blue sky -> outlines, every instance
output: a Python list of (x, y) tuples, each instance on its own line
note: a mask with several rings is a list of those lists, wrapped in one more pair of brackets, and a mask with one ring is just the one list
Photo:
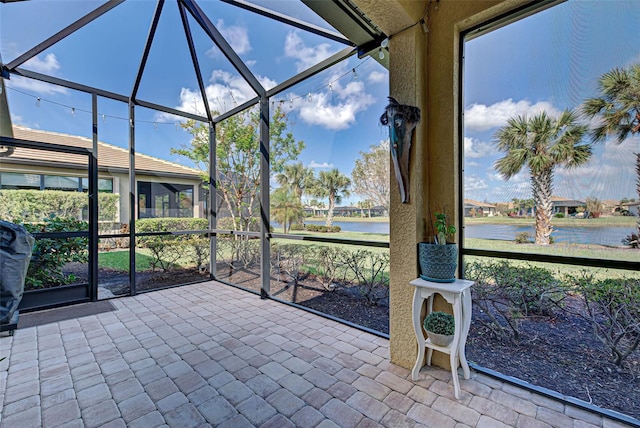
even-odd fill
[[(525, 170), (507, 182), (498, 177), (492, 165), (500, 156), (491, 143), (493, 134), (514, 114), (529, 114), (543, 110), (555, 115), (563, 109), (577, 107), (585, 98), (596, 95), (597, 78), (606, 71), (640, 61), (640, 2), (633, 0), (591, 1), (569, 1), (467, 42), (465, 49), (465, 184), (465, 197), (493, 202), (530, 197), (529, 178)], [(317, 170), (334, 166), (349, 176), (359, 153), (388, 137), (388, 130), (377, 122), (388, 100), (388, 72), (374, 60), (353, 57), (274, 98), (288, 112), (290, 131), (307, 145), (299, 160)], [(130, 93), (156, 2), (149, 0), (129, 0), (30, 61), (23, 67), (123, 94)], [(198, 2), (263, 85), (269, 88), (345, 47), (344, 46), (217, 1)], [(139, 98), (183, 110), (204, 112), (175, 3), (167, 1), (139, 92)], [(91, 136), (90, 100), (89, 95), (15, 77), (7, 85), (13, 123), (35, 128), (78, 135)], [(74, 0), (51, 0), (0, 4), (0, 53), (5, 64), (103, 2)], [(555, 195), (581, 199), (592, 195), (604, 200), (635, 196), (634, 152), (640, 148), (638, 137), (619, 145), (609, 141), (596, 147), (592, 162), (576, 171), (556, 171)], [(211, 107), (223, 111), (255, 95), (194, 22), (190, 21)], [(176, 118), (142, 108), (136, 108), (136, 139), (139, 152), (186, 164), (187, 160), (170, 154), (170, 148), (188, 144), (190, 136), (175, 125)], [(99, 136), (102, 141), (126, 148), (128, 133), (126, 104), (99, 98)], [(298, 1), (255, 0), (259, 4), (327, 28), (323, 21)]]
[[(305, 141), (306, 148), (298, 160), (318, 170), (335, 166), (349, 176), (359, 153), (387, 138), (388, 131), (377, 123), (387, 102), (388, 72), (374, 60), (359, 59), (355, 56), (273, 98), (288, 113), (289, 127), (296, 139)], [(22, 67), (126, 95), (131, 91), (156, 2), (149, 0), (135, 0), (125, 2), (39, 55)], [(342, 49), (346, 46), (217, 1), (199, 1), (200, 6), (264, 87), (270, 88)], [(175, 2), (169, 1), (165, 4), (137, 98), (186, 111), (205, 113)], [(91, 136), (90, 95), (20, 78), (13, 77), (7, 84), (10, 108), (14, 123), (34, 128), (77, 135)], [(4, 63), (8, 62), (103, 2), (77, 1), (34, 1), (0, 5), (0, 52)], [(223, 112), (252, 98), (256, 95), (192, 19), (190, 23), (211, 108)], [(139, 152), (186, 164), (188, 160), (170, 154), (170, 148), (190, 143), (190, 135), (176, 126), (176, 117), (136, 107), (136, 144)], [(127, 147), (127, 105), (99, 97), (99, 138), (106, 143)], [(255, 1), (262, 5), (329, 29), (328, 25), (301, 3), (278, 1)]]
[[(562, 110), (576, 108), (587, 98), (597, 96), (597, 81), (600, 75), (615, 67), (624, 67), (640, 62), (640, 2), (634, 0), (624, 1), (582, 1), (569, 1), (467, 42), (465, 48), (465, 191), (468, 198), (492, 202), (531, 197), (529, 176), (526, 169), (508, 181), (501, 179), (494, 170), (493, 163), (502, 156), (492, 144), (492, 136), (511, 117), (518, 114), (532, 115), (543, 110), (555, 116)], [(635, 189), (635, 152), (640, 151), (640, 139), (635, 137), (618, 146), (612, 140), (596, 146), (591, 160), (587, 165), (573, 171), (557, 170), (555, 175), (554, 194), (561, 197), (582, 199), (592, 196), (602, 199), (638, 198)]]

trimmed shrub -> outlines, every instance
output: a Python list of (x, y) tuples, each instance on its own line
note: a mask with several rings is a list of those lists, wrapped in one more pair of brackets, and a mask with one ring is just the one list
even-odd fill
[[(25, 289), (32, 289), (69, 284), (75, 281), (75, 275), (63, 273), (63, 268), (66, 264), (71, 262), (88, 263), (88, 237), (73, 237), (71, 238), (44, 238), (36, 239), (31, 260), (29, 265), (25, 282)], [(39, 223), (27, 223), (23, 224), (29, 233), (47, 233), (81, 231), (88, 232), (88, 223), (70, 218), (62, 218), (52, 214)]]
[(505, 261), (497, 262), (473, 262), (465, 265), (465, 278), (476, 282), (472, 288), (473, 302), (480, 310), (481, 314), (476, 321), (488, 328), (498, 338), (510, 338), (516, 341), (520, 338), (519, 324), (522, 319), (531, 316), (551, 316), (566, 296), (562, 281), (555, 278), (551, 271), (543, 268), (530, 266), (514, 266)]
[(260, 224), (259, 219), (254, 217), (250, 218), (242, 218), (236, 217), (235, 222), (233, 218), (229, 216), (217, 219), (216, 225), (217, 229), (228, 230), (238, 230), (260, 232)]
[(583, 271), (581, 275), (577, 276), (566, 275), (567, 286), (575, 289), (580, 293), (584, 300), (586, 311), (575, 313), (590, 321), (593, 326), (596, 337), (611, 350), (613, 363), (620, 366), (626, 358), (639, 348), (640, 344), (640, 278), (633, 279), (627, 278), (610, 278), (602, 280), (595, 280), (593, 275)]
[(343, 262), (353, 275), (360, 287), (360, 292), (366, 299), (368, 303), (374, 306), (378, 305), (389, 296), (389, 275), (388, 270), (390, 258), (388, 253), (379, 253), (368, 250), (363, 250), (351, 251), (345, 250), (342, 254), (343, 258)]
[[(88, 209), (88, 197), (86, 193), (65, 191), (47, 190), (0, 190), (0, 218), (14, 222), (37, 222), (52, 215), (62, 218), (69, 218), (82, 219), (83, 211)], [(117, 220), (119, 195), (108, 193), (98, 193), (98, 200), (99, 208), (98, 221), (112, 222)]]
[(310, 247), (306, 245), (292, 244), (280, 244), (272, 243), (271, 250), (272, 265), (279, 273), (284, 273), (293, 285), (297, 286), (299, 281), (303, 279), (309, 272), (303, 268), (310, 255)]
[(328, 227), (325, 225), (321, 225), (309, 224), (305, 226), (305, 227), (307, 231), (317, 232), (324, 233), (330, 232), (331, 233), (336, 233), (341, 231), (341, 227), (339, 226), (332, 226)]
[(531, 234), (527, 232), (522, 232), (517, 234), (516, 233), (515, 242), (518, 244), (523, 244), (532, 243), (533, 239)]
[(565, 218), (565, 214), (560, 212), (556, 213), (554, 215), (555, 218)]
[(640, 235), (633, 233), (632, 233), (622, 240), (622, 243), (631, 247), (632, 248), (640, 248)]
[(216, 251), (218, 260), (227, 264), (231, 270), (239, 267), (247, 269), (259, 263), (260, 257), (260, 243), (259, 239), (250, 239), (246, 236), (232, 235), (218, 235)]
[[(153, 270), (160, 268), (165, 271), (175, 267), (180, 259), (186, 259), (186, 262), (194, 264), (198, 267), (202, 266), (208, 257), (209, 249), (209, 240), (206, 235), (184, 234), (176, 234), (174, 235), (162, 235), (140, 236), (136, 238), (136, 245), (150, 250), (152, 254), (151, 266)], [(136, 233), (155, 232), (170, 232), (208, 229), (208, 220), (203, 218), (149, 218), (136, 220)]]
[(336, 287), (336, 283), (340, 277), (343, 282), (345, 280), (346, 268), (344, 261), (344, 253), (347, 251), (334, 246), (319, 246), (314, 251), (314, 258), (317, 264), (318, 279), (326, 290), (333, 291)]

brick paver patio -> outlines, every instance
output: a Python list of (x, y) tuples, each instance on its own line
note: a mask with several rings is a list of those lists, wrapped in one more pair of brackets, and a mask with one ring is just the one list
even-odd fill
[(449, 371), (424, 367), (417, 382), (410, 381), (410, 371), (389, 363), (388, 341), (351, 327), (214, 282), (209, 282), (113, 300), (116, 311), (16, 331), (14, 337), (0, 337), (0, 355), (9, 357), (0, 363), (0, 426), (10, 428), (49, 427), (202, 427), (206, 426), (237, 427), (406, 427), (419, 426), (438, 427), (623, 427), (619, 423), (472, 372), (472, 380), (461, 380), (462, 398), (455, 400)]

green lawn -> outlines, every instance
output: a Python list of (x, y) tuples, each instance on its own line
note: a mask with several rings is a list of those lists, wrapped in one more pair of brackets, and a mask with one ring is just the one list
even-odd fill
[[(121, 250), (102, 252), (98, 253), (98, 264), (100, 268), (106, 268), (124, 271), (129, 271), (129, 249), (125, 249)], [(144, 249), (140, 249), (136, 251), (136, 269), (139, 271), (147, 270), (151, 269), (151, 263), (152, 257), (144, 253), (148, 251)]]
[[(559, 243), (544, 247), (533, 244), (516, 244), (512, 241), (477, 239), (470, 238), (465, 240), (465, 247), (485, 250), (564, 256), (591, 258), (606, 260), (618, 260), (636, 262), (640, 262), (640, 250), (629, 248), (613, 248), (594, 245), (574, 245)], [(360, 232), (346, 232), (330, 233), (308, 232), (297, 231), (296, 235), (368, 241), (389, 242), (389, 235)], [(109, 268), (127, 271), (129, 266), (128, 250), (103, 252), (99, 254), (99, 267)], [(280, 245), (287, 244), (299, 245), (307, 247), (335, 246), (353, 251), (364, 249), (377, 253), (389, 252), (387, 248), (366, 247), (356, 245), (325, 243), (274, 238), (272, 242)], [(543, 266), (562, 273), (574, 273), (585, 268), (581, 267), (548, 263), (537, 263), (521, 261), (512, 261), (512, 263), (523, 264), (529, 263), (533, 265)], [(148, 250), (144, 248), (136, 248), (136, 266), (139, 271), (152, 269), (150, 263), (152, 259)], [(601, 275), (612, 276), (630, 276), (635, 272), (609, 270), (598, 268), (587, 268)], [(469, 257), (465, 260), (470, 261), (487, 258)], [(615, 219), (622, 219), (628, 221), (628, 217), (615, 217)], [(177, 262), (186, 267), (186, 263)], [(512, 219), (501, 218), (510, 222)], [(589, 221), (597, 221), (601, 219), (594, 219)], [(518, 221), (522, 219), (514, 219)]]
[[(486, 250), (538, 254), (554, 256), (564, 256), (590, 258), (606, 260), (616, 260), (636, 262), (640, 262), (640, 250), (630, 248), (612, 248), (595, 245), (561, 244), (553, 244), (545, 247), (532, 244), (516, 244), (512, 241), (477, 239), (466, 239), (466, 247), (469, 248)], [(561, 275), (568, 274), (576, 274), (583, 270), (593, 272), (598, 278), (627, 277), (636, 277), (637, 273), (633, 271), (579, 266), (559, 264), (510, 260), (510, 263), (518, 265), (529, 265), (547, 268)], [(466, 256), (465, 261), (470, 262), (477, 261), (486, 261), (487, 257)]]
[(495, 251), (500, 251), (524, 253), (541, 254), (553, 256), (565, 256), (627, 261), (640, 262), (640, 250), (629, 247), (622, 247), (614, 248), (597, 245), (556, 243), (548, 246), (540, 246), (533, 244), (517, 244), (513, 241), (481, 239), (475, 238), (467, 238), (465, 241), (465, 248)]

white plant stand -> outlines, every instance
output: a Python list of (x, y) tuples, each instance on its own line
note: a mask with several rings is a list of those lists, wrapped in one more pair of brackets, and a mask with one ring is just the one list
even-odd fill
[[(460, 365), (462, 367), (465, 380), (470, 378), (470, 372), (465, 353), (465, 346), (468, 333), (470, 327), (472, 306), (470, 289), (474, 282), (459, 279), (451, 283), (442, 283), (427, 281), (419, 278), (409, 282), (414, 287), (413, 308), (412, 313), (413, 325), (418, 345), (418, 356), (412, 371), (412, 380), (417, 380), (419, 372), (424, 363), (425, 349), (427, 349), (426, 365), (430, 367), (433, 349), (450, 355), (450, 362), (456, 399), (460, 399), (460, 388), (457, 370)], [(425, 335), (421, 321), (421, 311), (425, 300), (427, 300), (427, 314), (433, 310), (433, 299), (435, 294), (439, 294), (449, 303), (453, 306), (455, 329), (454, 337), (450, 345), (445, 347), (433, 344)]]

